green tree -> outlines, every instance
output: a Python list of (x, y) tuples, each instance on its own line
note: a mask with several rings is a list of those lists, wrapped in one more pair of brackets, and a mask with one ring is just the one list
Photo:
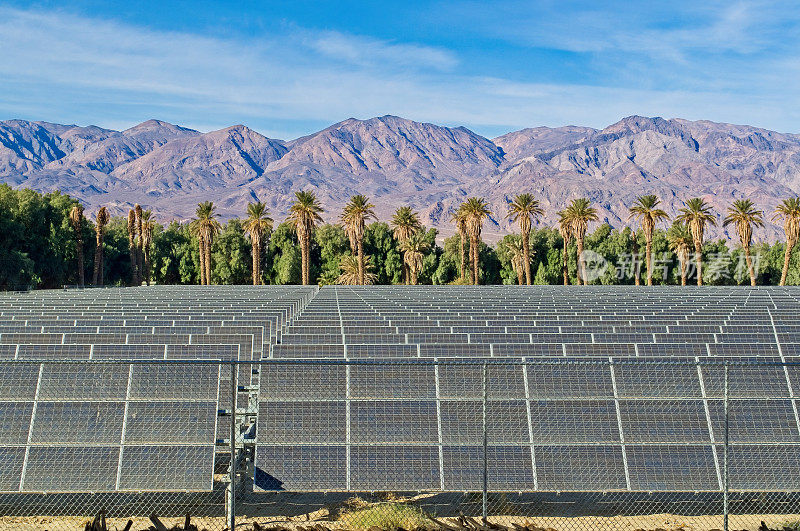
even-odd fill
[(331, 224), (323, 224), (317, 228), (314, 234), (314, 241), (319, 251), (319, 259), (318, 263), (320, 268), (318, 283), (321, 285), (335, 284), (340, 274), (340, 262), (343, 256), (349, 252), (348, 238), (342, 226)]
[(291, 205), (289, 211), (289, 220), (296, 231), (301, 253), (301, 270), (302, 284), (306, 285), (310, 284), (311, 272), (311, 244), (313, 231), (317, 224), (322, 222), (321, 215), (324, 211), (314, 193), (307, 191), (300, 191), (295, 193), (295, 200)]
[(794, 248), (800, 235), (800, 197), (793, 197), (782, 201), (776, 209), (773, 218), (775, 220), (783, 220), (783, 226), (786, 239), (783, 268), (779, 285), (783, 286), (786, 285), (791, 255)]
[[(270, 284), (302, 284), (303, 267), (301, 250), (297, 236), (296, 226), (294, 222), (288, 221), (278, 225), (270, 236), (267, 251), (267, 262), (266, 276)], [(309, 255), (311, 251), (311, 242), (309, 242), (308, 249)]]
[(104, 282), (103, 275), (103, 243), (105, 232), (105, 227), (111, 219), (106, 207), (102, 206), (96, 214), (95, 230), (96, 240), (94, 263), (93, 279), (92, 284), (96, 286), (102, 286)]
[(366, 279), (365, 260), (363, 240), (367, 220), (376, 219), (374, 211), (374, 205), (370, 203), (367, 197), (359, 194), (352, 197), (349, 202), (345, 205), (341, 218), (343, 224), (353, 246), (353, 252), (356, 256), (358, 260), (358, 275), (361, 284), (366, 284)]
[(697, 271), (697, 286), (703, 286), (703, 247), (704, 233), (706, 226), (716, 226), (716, 221), (711, 208), (703, 198), (692, 198), (686, 202), (686, 206), (680, 209), (676, 220), (686, 225), (689, 229), (692, 235), (695, 252), (695, 260)]
[(584, 257), (584, 242), (589, 222), (596, 221), (598, 217), (596, 209), (592, 207), (589, 199), (583, 198), (579, 198), (573, 200), (570, 204), (563, 212), (572, 234), (575, 237), (577, 246), (578, 276), (578, 284), (586, 284), (586, 269)]
[(488, 205), (484, 199), (472, 197), (466, 200), (458, 210), (463, 210), (463, 215), (465, 219), (467, 232), (470, 240), (471, 265), (472, 273), (472, 283), (478, 285), (480, 281), (480, 264), (481, 234), (484, 221), (491, 216), (491, 212), (488, 207)]
[(228, 221), (215, 240), (212, 247), (212, 258), (213, 268), (211, 276), (213, 283), (229, 285), (234, 284), (247, 284), (253, 278), (249, 265), (252, 261), (251, 251), (252, 246), (246, 237), (242, 222), (236, 218)]
[(525, 281), (529, 286), (532, 283), (530, 257), (530, 234), (532, 221), (536, 220), (544, 214), (544, 210), (540, 207), (539, 203), (532, 194), (525, 193), (516, 196), (509, 206), (508, 217), (510, 221), (518, 223), (520, 228), (522, 240), (518, 246), (522, 253), (520, 266), (524, 273)]
[(645, 258), (647, 271), (647, 285), (652, 287), (653, 283), (652, 252), (652, 247), (655, 227), (658, 222), (669, 218), (668, 214), (663, 209), (659, 208), (660, 200), (656, 195), (645, 195), (637, 198), (634, 204), (630, 209), (630, 217), (639, 220), (646, 242)]
[(83, 230), (84, 218), (83, 214), (84, 210), (82, 205), (77, 204), (72, 207), (70, 212), (69, 219), (75, 235), (75, 243), (77, 262), (77, 286), (84, 287), (84, 269)]
[(265, 205), (261, 202), (257, 202), (248, 204), (247, 211), (248, 216), (243, 225), (246, 234), (250, 236), (252, 251), (252, 279), (253, 285), (258, 285), (262, 283), (262, 251), (264, 234), (272, 229), (273, 223), (273, 219), (269, 216), (269, 212)]
[(375, 222), (367, 226), (363, 238), (364, 251), (367, 255), (372, 257), (374, 269), (376, 276), (374, 283), (381, 284), (397, 284), (402, 282), (403, 260), (398, 243), (393, 236), (393, 232), (389, 225), (383, 222)]
[(411, 285), (417, 285), (419, 274), (423, 267), (423, 263), (425, 255), (430, 249), (430, 245), (425, 237), (425, 234), (418, 230), (408, 238), (401, 242), (400, 247), (403, 254), (403, 259), (409, 272)]
[(763, 227), (763, 211), (756, 210), (751, 200), (736, 200), (728, 209), (728, 214), (724, 220), (723, 225), (735, 224), (741, 245), (744, 253), (750, 279), (751, 286), (756, 286), (756, 275), (753, 266), (750, 249), (752, 241), (752, 233), (753, 227)]

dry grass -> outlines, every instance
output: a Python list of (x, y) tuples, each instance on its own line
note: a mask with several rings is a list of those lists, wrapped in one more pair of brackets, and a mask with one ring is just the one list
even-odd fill
[(375, 504), (368, 504), (359, 499), (354, 499), (348, 504), (353, 508), (341, 514), (338, 521), (350, 528), (359, 529), (367, 529), (373, 527), (392, 530), (401, 529), (413, 531), (430, 528), (431, 522), (423, 511), (418, 508), (408, 504), (389, 501)]

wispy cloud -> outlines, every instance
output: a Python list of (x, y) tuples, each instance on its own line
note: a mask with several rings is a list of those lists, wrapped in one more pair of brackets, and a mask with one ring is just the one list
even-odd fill
[[(783, 89), (755, 94), (730, 91), (724, 84), (699, 87), (618, 86), (537, 82), (494, 76), (464, 74), (464, 60), (451, 50), (412, 42), (400, 42), (330, 31), (320, 32), (289, 26), (284, 32), (257, 37), (212, 37), (183, 32), (160, 31), (104, 19), (91, 18), (63, 12), (0, 8), (0, 118), (17, 116), (113, 126), (129, 125), (152, 116), (203, 129), (243, 122), (269, 135), (286, 138), (310, 132), (310, 124), (328, 123), (353, 116), (362, 118), (390, 113), (437, 123), (467, 125), (488, 136), (527, 126), (573, 124), (603, 126), (633, 113), (744, 122), (787, 130), (795, 129), (800, 119), (800, 110), (786, 104), (796, 96), (797, 85), (785, 84)], [(746, 34), (752, 11), (732, 7), (728, 17), (704, 30), (714, 39), (733, 43), (737, 35)], [(647, 52), (680, 55), (703, 41), (698, 35), (678, 33), (671, 38), (679, 43), (675, 52)], [(642, 47), (656, 36), (632, 40), (631, 32), (616, 33), (612, 45), (618, 48)], [(742, 53), (759, 42), (745, 36), (738, 44), (729, 44)], [(783, 64), (797, 71), (797, 60), (783, 56)], [(640, 75), (653, 64), (644, 63)]]
[(405, 67), (415, 69), (425, 69), (429, 68), (444, 71), (450, 71), (459, 63), (454, 53), (447, 50), (414, 44), (400, 43), (395, 43), (359, 36), (347, 35), (339, 32), (329, 31), (318, 33), (304, 31), (305, 41), (312, 49), (329, 58), (346, 62), (356, 66), (378, 68), (388, 65), (392, 67)]

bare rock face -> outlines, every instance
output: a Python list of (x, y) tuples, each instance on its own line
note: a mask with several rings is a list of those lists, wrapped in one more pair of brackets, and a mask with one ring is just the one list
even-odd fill
[(184, 193), (214, 191), (224, 189), (235, 182), (260, 176), (269, 163), (282, 157), (287, 151), (283, 142), (267, 138), (244, 126), (238, 125), (210, 133), (185, 136), (170, 141), (142, 156), (113, 170), (113, 176), (151, 196), (159, 197)]
[(493, 139), (494, 144), (503, 149), (507, 162), (511, 163), (532, 155), (543, 154), (568, 146), (581, 143), (596, 135), (597, 130), (592, 128), (572, 126), (566, 126), (557, 128), (541, 127), (529, 128), (509, 133)]
[[(543, 223), (555, 224), (556, 213), (575, 197), (590, 197), (600, 212), (601, 219), (619, 227), (629, 224), (628, 209), (637, 196), (655, 192), (672, 215), (689, 197), (704, 196), (721, 216), (732, 200), (747, 197), (768, 212), (782, 199), (800, 193), (800, 135), (784, 134), (753, 127), (709, 122), (630, 116), (601, 130), (577, 126), (529, 128), (507, 134), (490, 141), (462, 127), (450, 128), (388, 116), (365, 120), (349, 119), (311, 135), (287, 142), (267, 138), (241, 125), (204, 134), (153, 119), (124, 131), (17, 120), (0, 122), (0, 182), (45, 191), (60, 189), (83, 200), (91, 209), (105, 204), (118, 214), (136, 202), (155, 210), (161, 219), (188, 219), (199, 201), (214, 200), (224, 217), (241, 216), (249, 202), (263, 200), (280, 220), (297, 190), (315, 190), (327, 212), (325, 218), (334, 222), (349, 197), (360, 192), (370, 196), (380, 217), (387, 219), (398, 205), (407, 204), (419, 210), (428, 224), (452, 234), (451, 214), (460, 202), (472, 195), (487, 197), (495, 212), (484, 233), (490, 241), (513, 229), (504, 217), (509, 199), (520, 192), (533, 192), (547, 210)], [(781, 226), (770, 225), (756, 236), (772, 240), (782, 234)], [(709, 235), (736, 236), (716, 228)]]
[(201, 135), (199, 132), (156, 120), (150, 120), (121, 132), (116, 132), (97, 142), (88, 143), (70, 151), (69, 154), (51, 164), (50, 168), (79, 167), (109, 173), (119, 166), (135, 160), (174, 139)]

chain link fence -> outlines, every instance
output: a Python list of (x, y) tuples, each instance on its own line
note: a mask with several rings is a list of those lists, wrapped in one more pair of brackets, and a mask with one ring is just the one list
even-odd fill
[(800, 364), (783, 360), (690, 358), (665, 361), (642, 358), (551, 359), (457, 359), (265, 360), (261, 362), (16, 360), (0, 362), (0, 529), (298, 529), (305, 531), (328, 529), (619, 530), (729, 530), (800, 529), (800, 422), (793, 385), (800, 376)]

